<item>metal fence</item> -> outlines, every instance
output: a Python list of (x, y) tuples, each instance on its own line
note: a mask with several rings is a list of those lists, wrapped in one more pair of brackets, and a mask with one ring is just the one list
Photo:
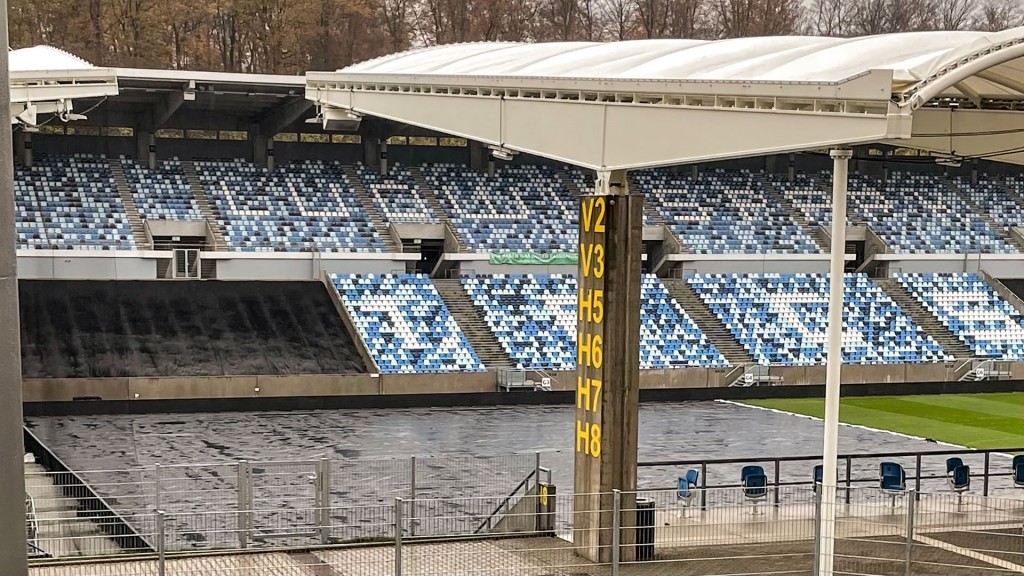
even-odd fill
[[(54, 526), (81, 521), (78, 517), (39, 517), (38, 533), (62, 546), (105, 556), (100, 562), (32, 561), (33, 576), (202, 576), (220, 575), (331, 576), (570, 575), (620, 576), (780, 574), (811, 575), (819, 568), (816, 545), (822, 508), (815, 486), (781, 486), (778, 505), (770, 491), (735, 488), (707, 489), (703, 498), (682, 501), (675, 490), (561, 496), (541, 482), (531, 484), (536, 491), (509, 500), (505, 494), (473, 497), (395, 498), (385, 503), (321, 507), (288, 506), (259, 512), (266, 515), (258, 522), (255, 510), (241, 509), (146, 513), (152, 530), (139, 533), (153, 550), (123, 549), (104, 536), (82, 534), (70, 525), (54, 532)], [(946, 493), (884, 492), (874, 488), (839, 489), (835, 499), (834, 574), (869, 576), (988, 576), (1024, 572), (1024, 503), (1020, 500)], [(496, 504), (501, 513), (481, 531), (481, 522), (493, 514)]]
[(155, 552), (159, 510), (163, 514), (163, 542), (167, 550), (265, 547), (278, 543), (296, 545), (379, 538), (378, 525), (392, 525), (392, 503), (397, 496), (416, 503), (459, 496), (497, 495), (487, 498), (495, 504), (527, 490), (537, 479), (541, 467), (538, 453), (486, 457), (456, 455), (398, 459), (356, 460), (321, 459), (305, 461), (243, 462), (172, 466), (154, 466), (130, 470), (101, 470), (26, 474), (29, 541), (38, 554), (58, 557), (104, 555), (114, 551)]

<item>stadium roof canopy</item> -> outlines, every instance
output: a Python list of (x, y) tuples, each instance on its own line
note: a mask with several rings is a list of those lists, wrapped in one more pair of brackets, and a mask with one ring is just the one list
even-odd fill
[(856, 38), (773, 37), (704, 41), (673, 39), (599, 43), (471, 43), (417, 49), (368, 61), (334, 72), (308, 72), (305, 96), (320, 105), (325, 121), (352, 113), (382, 117), (596, 169), (634, 168), (887, 141), (959, 156), (988, 156), (995, 160), (1024, 163), (1024, 148), (1018, 144), (1024, 124), (1024, 60), (1024, 27), (995, 33), (967, 32), (920, 32)]
[(86, 61), (71, 54), (50, 46), (37, 46), (9, 51), (11, 106), (12, 118), (27, 112), (33, 119), (36, 113), (70, 113), (73, 108), (72, 99), (108, 97), (116, 95), (118, 91), (116, 74), (111, 69), (95, 67)]

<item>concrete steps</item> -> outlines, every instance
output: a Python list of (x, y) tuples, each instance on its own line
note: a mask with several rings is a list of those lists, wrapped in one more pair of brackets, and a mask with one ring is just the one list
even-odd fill
[(444, 223), (449, 221), (448, 217), (435, 191), (426, 178), (418, 166), (413, 166), (408, 168), (410, 174), (423, 197), (431, 209), (433, 214), (438, 221)]
[(79, 518), (77, 509), (79, 504), (77, 500), (66, 496), (55, 482), (56, 475), (50, 474), (39, 464), (32, 462), (25, 462), (26, 493), (31, 497), (35, 508), (36, 530), (35, 544), (45, 553), (54, 558), (116, 554), (123, 551), (98, 528), (97, 524), (85, 518)]
[(395, 253), (399, 253), (403, 251), (401, 244), (391, 233), (390, 228), (381, 215), (364, 186), (355, 168), (349, 165), (342, 166), (342, 171), (348, 180), (349, 185), (352, 186), (361, 205), (367, 213), (374, 228), (378, 235), (384, 240), (389, 252)]
[(492, 332), (462, 286), (459, 279), (433, 279), (433, 283), (455, 319), (485, 366), (490, 369), (513, 366), (512, 361)]
[(214, 245), (212, 248), (216, 251), (227, 251), (227, 244), (225, 236), (214, 211), (196, 170), (193, 162), (189, 161), (182, 161), (181, 164), (190, 188), (191, 193), (198, 203), (201, 214), (210, 228), (215, 239)]
[(754, 358), (719, 319), (710, 310), (704, 302), (696, 293), (686, 280), (680, 279), (661, 279), (671, 296), (679, 303), (689, 316), (722, 354), (731, 365), (738, 365), (754, 363)]
[(135, 202), (129, 185), (125, 177), (123, 164), (119, 158), (110, 158), (108, 162), (120, 197), (124, 206), (127, 217), (136, 245), (140, 249), (147, 249), (151, 248), (146, 236), (144, 224)]
[[(943, 181), (948, 188), (959, 196), (977, 215), (981, 216), (988, 225), (1008, 243), (1021, 252), (1024, 252), (1024, 242), (1018, 237), (1010, 233), (1010, 231), (994, 220), (969, 194), (962, 190), (958, 184), (948, 178), (944, 178)], [(1015, 197), (1019, 200), (1021, 199), (1014, 194), (1010, 194), (1010, 198)]]
[(815, 242), (822, 253), (830, 253), (831, 248), (830, 243), (822, 233), (820, 226), (816, 226), (810, 223), (803, 212), (798, 208), (782, 193), (762, 175), (758, 175), (758, 179), (771, 200), (775, 202), (787, 212), (793, 219)]
[(945, 326), (902, 286), (896, 278), (877, 278), (872, 280), (907, 314), (950, 355), (959, 360), (966, 360), (974, 357), (973, 353)]

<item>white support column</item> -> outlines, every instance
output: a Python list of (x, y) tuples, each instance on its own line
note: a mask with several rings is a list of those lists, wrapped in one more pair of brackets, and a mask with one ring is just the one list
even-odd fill
[(830, 269), (830, 292), (828, 322), (825, 413), (823, 447), (823, 466), (820, 539), (819, 548), (821, 556), (819, 564), (820, 576), (833, 576), (834, 540), (835, 530), (839, 408), (843, 326), (845, 246), (848, 164), (853, 151), (845, 149), (833, 149), (830, 154), (834, 161), (832, 229)]

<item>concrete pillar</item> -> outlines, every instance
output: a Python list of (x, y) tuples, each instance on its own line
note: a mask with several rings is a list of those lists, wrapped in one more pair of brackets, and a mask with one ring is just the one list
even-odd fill
[(622, 561), (633, 560), (635, 551), (635, 504), (639, 383), (639, 326), (643, 196), (629, 194), (625, 170), (598, 172), (595, 192), (581, 196), (579, 227), (580, 235), (577, 382), (576, 407), (573, 435), (575, 455), (573, 541), (580, 555), (593, 561), (608, 563), (611, 559), (613, 516), (613, 490), (622, 490), (620, 544)]
[(691, 175), (693, 179), (697, 179), (699, 176), (699, 166), (698, 164), (695, 164), (691, 165)]
[(258, 125), (252, 125), (249, 130), (252, 149), (252, 163), (259, 166), (266, 166), (267, 156), (267, 151), (266, 146), (267, 140), (260, 131)]
[(978, 166), (979, 162), (977, 158), (974, 158), (971, 163), (971, 181), (972, 185), (977, 185), (978, 181)]
[(379, 160), (380, 150), (380, 142), (377, 138), (367, 137), (362, 140), (363, 146), (363, 164), (368, 167), (376, 166)]
[(32, 156), (31, 149), (31, 133), (20, 130), (14, 133), (14, 157), (19, 158), (22, 164), (27, 167), (31, 167)]
[[(10, 101), (8, 53), (5, 49), (0, 57), (0, 110), (4, 116), (0, 120), (0, 239), (0, 307), (0, 566), (5, 576), (27, 576), (26, 525), (22, 396), (22, 369), (21, 365), (19, 297), (15, 248), (15, 207), (13, 171), (12, 127), (10, 121)], [(6, 44), (8, 37), (6, 0), (0, 0), (0, 37)]]
[(388, 145), (386, 140), (381, 140), (380, 145), (379, 170), (382, 176), (386, 176), (388, 173)]
[(266, 138), (266, 165), (269, 170), (274, 170), (276, 164), (275, 161), (275, 151), (274, 149), (275, 143), (272, 137), (270, 138)]
[(496, 163), (493, 157), (489, 157), (487, 163), (487, 172), (488, 176), (492, 176), (493, 177), (496, 171)]
[(488, 156), (487, 150), (481, 142), (471, 140), (468, 142), (470, 161), (470, 168), (476, 171), (484, 171)]
[(795, 164), (796, 158), (795, 154), (789, 154), (788, 159), (787, 177), (789, 182), (795, 182), (796, 171)]

